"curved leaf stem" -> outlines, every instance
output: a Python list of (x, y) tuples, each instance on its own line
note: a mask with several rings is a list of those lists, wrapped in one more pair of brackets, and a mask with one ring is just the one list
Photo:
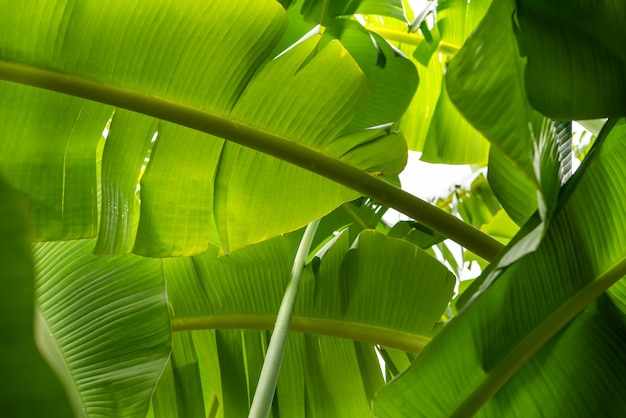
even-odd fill
[(270, 155), (316, 173), (379, 201), (405, 214), (435, 230), (488, 261), (492, 261), (504, 247), (500, 242), (470, 225), (436, 207), (365, 171), (350, 165), (337, 158), (297, 142), (229, 118), (162, 98), (125, 88), (96, 82), (76, 76), (0, 60), (0, 79), (41, 88), (116, 106), (171, 122), (222, 138)]
[(462, 397), (457, 404), (450, 412), (449, 417), (471, 417), (498, 391), (519, 368), (541, 348), (557, 333), (579, 314), (591, 303), (626, 274), (626, 259), (622, 259), (590, 283), (583, 287), (538, 324), (523, 338), (516, 344), (495, 364), (478, 384), (466, 392), (466, 396)]
[(320, 221), (318, 218), (307, 226), (297, 251), (293, 266), (291, 271), (290, 280), (282, 300), (274, 328), (251, 406), (249, 417), (260, 418), (265, 418), (269, 416), (274, 395), (276, 388), (292, 316), (307, 257)]
[[(430, 338), (415, 334), (365, 324), (336, 320), (299, 316), (292, 317), (289, 329), (293, 332), (299, 332), (336, 337), (348, 339), (397, 349), (417, 354), (430, 342)], [(198, 330), (225, 329), (271, 329), (276, 320), (276, 315), (209, 315), (200, 317), (188, 317), (171, 319), (171, 328), (173, 332), (178, 332)]]

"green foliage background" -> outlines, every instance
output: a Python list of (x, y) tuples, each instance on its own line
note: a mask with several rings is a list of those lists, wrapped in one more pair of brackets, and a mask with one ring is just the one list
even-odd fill
[[(322, 218), (303, 274), (271, 413), (274, 417), (529, 416), (617, 416), (624, 410), (626, 246), (624, 148), (626, 6), (619, 1), (433, 0), (413, 8), (401, 0), (181, 2), (26, 0), (17, 5), (0, 0), (0, 270), (3, 303), (0, 309), (0, 416), (235, 417), (248, 415), (276, 317), (305, 225)], [(407, 150), (420, 151), (425, 162), (474, 165), (474, 181), (435, 202), (425, 202), (401, 190), (397, 177), (407, 163)], [(595, 134), (590, 148), (575, 150), (583, 163), (572, 176), (572, 120), (579, 120)], [(413, 218), (390, 226), (380, 220), (389, 207)], [(466, 261), (480, 264), (481, 277), (459, 283)], [(462, 257), (454, 256), (446, 237), (462, 244)]]

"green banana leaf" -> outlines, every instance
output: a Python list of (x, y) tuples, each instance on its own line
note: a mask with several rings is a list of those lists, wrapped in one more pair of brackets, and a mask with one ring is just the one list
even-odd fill
[[(343, 132), (349, 132), (398, 120), (403, 114), (414, 95), (419, 79), (415, 66), (401, 51), (393, 47), (381, 36), (368, 30), (348, 16), (329, 15), (324, 24), (324, 31), (321, 44), (324, 45), (333, 40), (339, 40), (359, 66), (365, 75), (371, 82), (372, 91), (358, 113)], [(288, 10), (289, 24), (287, 30), (273, 51), (278, 54), (315, 27), (317, 21), (308, 21), (306, 15), (300, 15), (298, 5)], [(358, 13), (366, 13), (360, 10), (370, 3), (390, 3), (385, 1), (364, 1), (359, 8)], [(327, 12), (333, 14), (332, 8), (339, 6), (340, 2), (333, 2)], [(351, 2), (350, 8), (356, 6), (356, 2)], [(306, 3), (301, 10), (305, 13)]]
[(489, 184), (509, 216), (520, 226), (527, 221), (538, 208), (538, 199), (536, 186), (532, 179), (520, 173), (521, 172), (506, 154), (491, 146), (489, 155), (488, 174)]
[[(466, 119), (491, 142), (491, 147), (488, 178), (496, 196), (513, 220), (521, 225), (538, 209), (542, 218), (548, 218), (553, 210), (561, 181), (561, 163), (558, 157), (555, 128), (551, 122), (532, 108), (527, 99), (523, 79), (524, 63), (519, 54), (514, 29), (513, 16), (516, 10), (515, 1), (499, 0), (492, 3), (484, 18), (449, 65), (446, 75), (446, 85), (451, 99)], [(566, 146), (571, 146), (571, 138), (562, 138)]]
[(372, 92), (370, 97), (350, 124), (344, 130), (348, 132), (399, 120), (407, 108), (418, 86), (419, 79), (417, 70), (411, 60), (400, 51), (392, 46), (381, 36), (367, 30), (357, 22), (345, 19), (336, 19), (328, 22), (324, 35), (324, 40), (335, 39), (340, 41), (357, 63), (367, 77), (372, 83)]
[[(162, 1), (152, 2), (148, 8), (135, 1), (111, 5), (85, 0), (59, 11), (53, 2), (28, 1), (17, 7), (5, 7), (0, 22), (6, 29), (0, 38), (2, 78), (18, 79), (25, 74), (62, 74), (70, 93), (85, 96), (81, 86), (94, 82), (101, 89), (94, 99), (109, 103), (121, 90), (132, 95), (149, 95), (213, 115), (218, 124), (235, 121), (261, 135), (276, 135), (341, 159), (347, 159), (378, 175), (396, 175), (406, 163), (404, 139), (390, 131), (375, 137), (342, 136), (341, 154), (331, 154), (336, 139), (365, 106), (372, 87), (357, 64), (337, 41), (319, 45), (321, 35), (313, 33), (274, 60), (269, 55), (287, 27), (286, 12), (273, 0), (229, 3), (212, 2), (190, 6)], [(100, 218), (96, 253), (121, 255), (129, 251), (148, 256), (188, 255), (204, 252), (212, 241), (218, 240), (226, 253), (300, 227), (360, 194), (286, 163), (214, 137), (127, 111), (43, 91), (2, 83), (3, 106), (16, 109), (2, 114), (0, 136), (9, 138), (0, 151), (0, 160), (10, 174), (9, 181), (26, 194), (37, 215), (37, 239), (93, 238)], [(98, 210), (95, 197), (98, 186), (94, 173), (100, 135), (110, 117), (110, 128), (102, 157), (102, 207)], [(413, 68), (413, 76), (399, 77), (392, 71), (379, 71), (378, 78), (393, 77), (397, 86), (406, 81), (407, 98), (418, 81)], [(392, 160), (380, 161), (377, 153), (382, 149), (394, 150)], [(395, 107), (394, 116), (403, 113), (394, 96), (381, 98)], [(35, 155), (46, 161), (39, 166), (29, 164)], [(393, 114), (375, 122), (393, 122)], [(363, 117), (358, 124), (366, 127), (368, 117)], [(23, 130), (25, 124), (35, 128)]]
[(35, 293), (37, 304), (40, 348), (63, 381), (76, 417), (97, 416), (113, 416), (144, 417), (149, 408), (150, 398), (170, 354), (170, 325), (167, 310), (163, 269), (161, 260), (144, 258), (130, 254), (123, 257), (112, 258), (93, 256), (95, 240), (38, 243), (35, 247), (34, 254), (36, 276)]
[(504, 210), (500, 209), (493, 217), (490, 221), (482, 226), (480, 229), (506, 244), (513, 238), (520, 229), (505, 212)]
[[(413, 151), (423, 151), (434, 113), (441, 91), (443, 75), (443, 63), (437, 59), (431, 59), (426, 67), (417, 61), (417, 66), (420, 77), (420, 81), (417, 91), (404, 114), (399, 123), (399, 128), (405, 135), (409, 149)], [(407, 56), (412, 56), (417, 48), (413, 45), (404, 43), (398, 43), (397, 45)]]
[(405, 20), (405, 15), (403, 9), (403, 4), (401, 0), (337, 0), (330, 2), (323, 0), (304, 0), (303, 4), (300, 11), (306, 19), (327, 23), (332, 18), (357, 14), (370, 14), (393, 17), (400, 20)]
[[(418, 82), (414, 66), (377, 34), (366, 32), (350, 20), (355, 13), (379, 13), (407, 28), (399, 1), (305, 1), (303, 10), (292, 1), (186, 2), (81, 2), (25, 1), (18, 5), (0, 0), (0, 77), (25, 82), (21, 77), (55, 74), (77, 97), (0, 82), (0, 172), (29, 200), (36, 241), (82, 239), (35, 245), (38, 345), (66, 386), (76, 416), (227, 417), (247, 415), (300, 233), (288, 233), (333, 210), (306, 271), (272, 412), (273, 416), (369, 416), (373, 402), (379, 416), (436, 416), (441, 414), (609, 416), (623, 412), (624, 307), (623, 198), (622, 149), (626, 128), (620, 124), (589, 156), (579, 175), (559, 191), (569, 174), (571, 135), (532, 110), (530, 104), (551, 115), (602, 117), (622, 109), (622, 8), (616, 1), (603, 1), (616, 17), (591, 9), (589, 30), (581, 17), (581, 2), (560, 17), (553, 7), (530, 1), (495, 0), (476, 32), (465, 41), (489, 2), (441, 1), (441, 16), (427, 47), (449, 53), (466, 44), (452, 61), (442, 90), (443, 63), (433, 55), (427, 67), (416, 63), (423, 81), (402, 121), (419, 150), (425, 137), (446, 139), (444, 157), (484, 162), (487, 144), (466, 141), (484, 135), (491, 143), (489, 180), (498, 198), (519, 225), (531, 218), (503, 255), (458, 299), (459, 316), (444, 327), (440, 322), (454, 289), (454, 275), (407, 240), (427, 246), (440, 235), (426, 241), (411, 230), (394, 231), (404, 242), (371, 231), (357, 232), (381, 224), (378, 209), (347, 204), (360, 194), (276, 159), (219, 138), (239, 135), (253, 142), (271, 134), (307, 148), (305, 156), (326, 155), (377, 176), (396, 176), (406, 161), (406, 143), (390, 125), (406, 108)], [(0, 183), (1, 228), (11, 240), (2, 240), (3, 278), (20, 268), (20, 288), (7, 287), (8, 311), (0, 315), (26, 349), (4, 357), (35, 363), (32, 377), (12, 363), (3, 399), (19, 402), (28, 390), (30, 407), (70, 414), (55, 378), (41, 362), (32, 343), (32, 275), (22, 210), (11, 206), (17, 199)], [(123, 110), (136, 106), (111, 99), (122, 91), (132, 100), (165, 101), (213, 116), (215, 137), (157, 118)], [(516, 228), (499, 210), (488, 192), (462, 198), (458, 211), (470, 223), (508, 238)], [(573, 75), (554, 81), (563, 70), (562, 57), (597, 60), (584, 66), (584, 76), (608, 75), (614, 92), (595, 79), (599, 94)], [(542, 96), (574, 85), (575, 109)], [(95, 257), (92, 253), (121, 255), (130, 251), (153, 257), (195, 255), (187, 258)], [(397, 44), (415, 60), (428, 32), (411, 46)], [(396, 378), (386, 387), (376, 355), (385, 359), (385, 378)], [(353, 221), (357, 226), (328, 240), (327, 236)], [(581, 52), (562, 43), (564, 37), (581, 41)], [(565, 51), (548, 58), (539, 37), (547, 36), (549, 51)], [(299, 20), (289, 22), (280, 4), (291, 7)], [(86, 85), (102, 87), (95, 97), (80, 91)], [(545, 81), (537, 71), (543, 64), (550, 70)], [(20, 306), (19, 324), (14, 318), (13, 302)], [(222, 122), (241, 131), (223, 133)], [(309, 32), (320, 21), (328, 27)], [(397, 38), (417, 40), (411, 32)], [(87, 96), (109, 105), (77, 98)]]
[[(291, 333), (288, 339), (276, 395), (272, 410), (272, 416), (300, 417), (313, 416), (367, 416), (369, 412), (369, 403), (374, 391), (384, 384), (378, 362), (371, 346), (348, 340), (307, 334)], [(211, 379), (203, 380), (201, 389), (205, 392), (205, 407), (210, 417), (248, 417), (249, 406), (262, 363), (268, 336), (257, 331), (216, 330), (185, 333), (193, 340), (198, 358), (199, 372), (211, 375)], [(191, 416), (200, 416), (197, 409), (186, 414), (160, 413), (155, 409), (154, 417)], [(178, 394), (182, 394), (191, 381), (178, 379)], [(178, 401), (169, 405), (180, 405), (185, 399), (180, 395)], [(215, 381), (219, 387), (218, 393), (212, 390)], [(200, 388), (196, 386), (192, 389), (197, 392)], [(207, 390), (212, 397), (206, 398)], [(155, 402), (160, 392), (158, 387)], [(171, 359), (176, 360), (176, 352)]]
[(493, 0), (477, 0), (469, 2), (461, 0), (439, 0), (437, 6), (437, 23), (441, 36), (442, 41), (461, 46), (484, 17), (492, 1)]
[[(152, 415), (158, 417), (206, 417), (204, 394), (201, 390), (203, 383), (199, 361), (191, 334), (187, 333), (177, 333), (172, 335), (172, 354), (163, 375), (160, 377), (158, 386), (152, 398)], [(209, 380), (204, 384), (210, 384)]]
[(352, 242), (364, 229), (374, 229), (382, 233), (388, 234), (389, 227), (381, 220), (388, 209), (388, 207), (369, 198), (363, 197), (343, 205), (321, 219), (316, 234), (312, 243), (312, 248), (311, 252), (315, 253), (331, 240), (335, 235), (336, 231), (342, 231), (347, 228), (348, 239)]
[(427, 249), (443, 241), (445, 237), (419, 223), (412, 221), (400, 221), (393, 226), (387, 235), (394, 238), (400, 238), (410, 242), (418, 246), (423, 249)]
[[(289, 337), (277, 391), (277, 416), (360, 416), (368, 413), (374, 394), (384, 383), (372, 343), (417, 352), (428, 341), (452, 294), (455, 280), (448, 270), (413, 244), (366, 229), (351, 246), (345, 231), (320, 250), (306, 269), (291, 325), (294, 331), (307, 332), (315, 335), (292, 333)], [(244, 249), (227, 257), (216, 258), (218, 247), (201, 256), (164, 260), (174, 333), (192, 334), (197, 357), (206, 365), (220, 365), (205, 372), (211, 376), (209, 384), (201, 380), (206, 412), (215, 401), (224, 417), (246, 415), (252, 398), (269, 336), (266, 331), (244, 331), (224, 329), (272, 329), (300, 234), (289, 234)], [(178, 386), (175, 392), (178, 399), (168, 401), (171, 409), (184, 403), (184, 386)], [(175, 348), (173, 364), (175, 377), (177, 353)], [(189, 379), (179, 384), (190, 384)]]
[[(462, 164), (487, 164), (489, 149), (489, 142), (459, 113), (450, 100), (443, 77), (442, 85), (426, 138), (422, 156), (422, 160), (433, 163)], [(440, 33), (442, 42), (461, 47), (486, 13), (491, 0), (467, 2), (460, 0), (443, 0), (438, 2), (437, 9), (437, 20), (436, 25)], [(430, 61), (438, 61), (437, 56)]]
[[(490, 1), (474, 1), (470, 3), (464, 1), (452, 0), (438, 2), (435, 26), (429, 30), (417, 22), (424, 36), (410, 33), (415, 24), (407, 25), (407, 22), (388, 19), (373, 18), (366, 21), (366, 27), (374, 32), (379, 31), (408, 56), (412, 58), (420, 74), (420, 84), (399, 125), (407, 140), (409, 149), (416, 151), (423, 151), (422, 159), (427, 162), (457, 164), (486, 164), (490, 145), (481, 134), (464, 119), (450, 101), (443, 84), (444, 67), (450, 59), (442, 54), (434, 54), (438, 47), (442, 50), (457, 51), (462, 45), (485, 13)], [(429, 39), (428, 32), (434, 38)], [(427, 11), (433, 6), (426, 6)]]
[(425, 142), (421, 159), (426, 162), (433, 163), (462, 164), (487, 164), (489, 151), (489, 142), (470, 124), (462, 117), (450, 101), (445, 84), (442, 79), (441, 90)]
[[(621, 291), (611, 291), (608, 298), (604, 292), (626, 275), (626, 257), (622, 237), (626, 231), (622, 216), (626, 201), (624, 197), (623, 142), (626, 137), (626, 126), (622, 122), (596, 144), (595, 150), (565, 189), (545, 236), (536, 251), (522, 258), (502, 271), (496, 279), (435, 337), (416, 359), (409, 370), (378, 393), (375, 409), (377, 416), (467, 416), (477, 412), (486, 416), (526, 416), (531, 415), (560, 416), (619, 415), (624, 407), (624, 388), (621, 376), (624, 371), (623, 350), (626, 332)], [(515, 251), (520, 241), (514, 241), (509, 251)]]
[[(566, 1), (542, 2), (534, 0), (521, 0), (516, 17), (519, 25), (517, 34), (521, 52), (528, 60), (524, 75), (526, 90), (530, 103), (541, 112), (556, 119), (592, 119), (611, 116), (621, 117), (626, 110), (626, 76), (624, 69), (626, 58), (623, 47), (626, 37), (622, 24), (626, 18), (626, 8), (620, 0), (601, 0), (591, 4), (581, 1)], [(576, 71), (571, 71), (572, 66), (576, 66)]]
[(28, 211), (24, 198), (15, 190), (8, 186), (4, 179), (0, 178), (0, 266), (0, 289), (4, 299), (0, 307), (0, 328), (2, 332), (0, 339), (0, 409), (3, 415), (29, 417), (41, 416), (66, 417), (71, 414), (70, 406), (58, 379), (41, 356), (33, 338), (34, 332), (34, 280), (33, 263), (28, 233)]

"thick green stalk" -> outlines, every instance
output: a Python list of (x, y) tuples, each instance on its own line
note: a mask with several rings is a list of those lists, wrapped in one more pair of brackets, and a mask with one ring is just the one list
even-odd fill
[(307, 257), (320, 221), (316, 220), (308, 225), (299, 246), (291, 272), (291, 277), (280, 306), (274, 329), (266, 355), (250, 410), (249, 417), (260, 418), (265, 418), (269, 416), (282, 362), (285, 347), (296, 299), (303, 274)]
[(222, 138), (273, 156), (323, 176), (381, 202), (428, 226), (488, 261), (493, 260), (503, 247), (501, 243), (481, 231), (438, 208), (364, 171), (320, 151), (289, 139), (222, 116), (133, 90), (96, 82), (74, 76), (26, 65), (0, 61), (0, 79), (42, 88), (108, 104), (165, 120)]

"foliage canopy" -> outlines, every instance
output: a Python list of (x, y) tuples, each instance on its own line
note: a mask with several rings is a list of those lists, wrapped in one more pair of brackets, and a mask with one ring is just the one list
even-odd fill
[[(0, 163), (0, 288), (5, 299), (0, 312), (1, 411), (8, 416), (238, 417), (248, 415), (282, 298), (295, 272), (305, 225), (321, 219), (301, 276), (271, 414), (276, 417), (523, 416), (614, 416), (626, 410), (623, 377), (626, 372), (626, 244), (626, 171), (625, 76), (626, 6), (620, 1), (451, 0), (427, 1), (414, 8), (399, 0), (180, 2), (26, 0), (17, 5), (0, 0)], [(431, 205), (400, 189), (397, 177), (407, 163), (408, 150), (421, 152), (424, 162), (474, 165), (474, 181)], [(574, 175), (572, 120), (579, 120), (597, 136)], [(465, 263), (480, 263), (483, 272), (476, 280), (459, 282)], [(391, 207), (413, 218), (388, 226), (381, 217)], [(464, 247), (461, 258), (452, 253), (445, 237)]]

